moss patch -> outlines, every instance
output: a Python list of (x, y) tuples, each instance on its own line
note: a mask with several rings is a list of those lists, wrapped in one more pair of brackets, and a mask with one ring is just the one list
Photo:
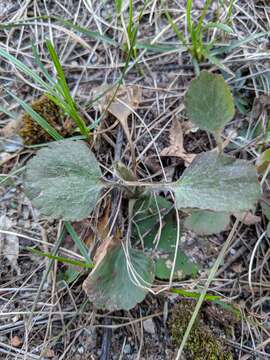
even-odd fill
[[(188, 360), (233, 360), (233, 356), (225, 347), (221, 338), (214, 334), (210, 327), (201, 319), (199, 314), (192, 329), (185, 348), (185, 355)], [(191, 300), (181, 300), (181, 302), (175, 305), (173, 309), (173, 314), (169, 324), (172, 336), (172, 341), (174, 345), (179, 346), (181, 342), (195, 307), (195, 302)]]
[[(47, 97), (44, 95), (32, 102), (31, 107), (62, 135), (65, 137), (73, 132), (73, 124), (69, 120), (65, 120), (62, 112), (60, 108), (53, 102)], [(28, 145), (37, 144), (51, 141), (53, 140), (49, 134), (39, 125), (34, 121), (28, 113), (24, 113), (22, 117), (22, 126), (19, 131), (19, 135), (23, 138), (25, 144)]]

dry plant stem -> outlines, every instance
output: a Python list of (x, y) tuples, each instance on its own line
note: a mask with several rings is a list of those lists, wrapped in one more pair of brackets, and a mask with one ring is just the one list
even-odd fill
[(241, 220), (237, 219), (234, 224), (229, 234), (227, 239), (222, 248), (211, 270), (205, 285), (200, 296), (190, 320), (182, 341), (179, 349), (177, 355), (176, 360), (181, 360), (181, 356), (182, 354), (190, 333), (195, 321), (204, 300), (204, 298), (212, 281), (213, 280), (218, 269), (230, 244), (238, 225), (240, 221)]
[(262, 241), (266, 235), (266, 231), (264, 231), (261, 235), (256, 243), (252, 252), (250, 261), (249, 265), (248, 276), (248, 281), (251, 292), (253, 295), (254, 297), (254, 292), (252, 284), (252, 269), (253, 263), (256, 253), (257, 250)]

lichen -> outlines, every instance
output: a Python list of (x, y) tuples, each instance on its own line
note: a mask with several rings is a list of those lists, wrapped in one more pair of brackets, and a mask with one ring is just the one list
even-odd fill
[[(60, 108), (52, 101), (47, 97), (47, 96), (43, 95), (36, 100), (32, 102), (31, 107), (35, 111), (41, 116), (64, 137), (72, 133), (73, 131), (73, 125), (69, 120), (65, 120), (62, 112)], [(36, 123), (28, 113), (24, 113), (22, 117), (22, 126), (19, 131), (19, 135), (23, 138), (24, 143), (27, 145), (37, 144), (51, 141), (53, 140), (49, 134), (39, 125)]]
[[(220, 338), (219, 340), (208, 325), (198, 316), (192, 329), (185, 347), (185, 353), (186, 359), (191, 360), (231, 360), (233, 359), (232, 355), (225, 347)], [(192, 300), (181, 300), (181, 302), (175, 305), (173, 309), (173, 314), (169, 324), (172, 336), (172, 340), (173, 344), (179, 346), (183, 338), (184, 334), (194, 310), (195, 304)]]

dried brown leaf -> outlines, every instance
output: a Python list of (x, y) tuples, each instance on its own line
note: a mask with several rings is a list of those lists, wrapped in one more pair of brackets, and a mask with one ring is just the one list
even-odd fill
[[(121, 86), (123, 87), (120, 87), (113, 101), (109, 106), (108, 111), (113, 115), (121, 122), (123, 122), (127, 120), (128, 116), (132, 113), (132, 109), (133, 109), (137, 108), (140, 102), (141, 98), (141, 92), (139, 87), (137, 86), (131, 86), (127, 87)], [(112, 94), (108, 95), (111, 97)]]
[[(136, 165), (136, 160), (135, 151), (129, 128), (127, 120), (132, 111), (137, 108), (141, 100), (141, 88), (137, 86), (120, 86), (116, 94), (114, 95), (116, 89), (113, 89), (104, 96), (101, 99), (99, 103), (100, 110), (103, 111), (107, 110), (111, 114), (119, 121), (124, 131), (128, 141), (130, 148), (133, 164), (134, 168)], [(104, 87), (95, 90), (95, 94), (100, 93), (105, 90)], [(112, 99), (113, 96), (115, 97)]]
[(184, 148), (184, 144), (183, 129), (181, 122), (179, 121), (175, 118), (173, 118), (172, 123), (172, 125), (170, 131), (170, 145), (162, 150), (160, 154), (162, 156), (167, 156), (178, 157), (184, 160), (185, 161), (185, 165), (187, 166), (193, 161), (196, 156), (196, 154), (191, 153), (187, 153)]
[[(115, 93), (115, 89), (113, 89), (104, 95), (100, 100), (98, 104), (100, 110), (102, 111), (106, 110), (121, 122), (126, 121), (128, 117), (132, 112), (132, 110), (137, 108), (141, 100), (141, 91), (140, 87), (136, 86), (120, 86), (112, 101), (112, 97)], [(101, 93), (105, 91), (106, 87), (102, 86), (97, 88), (94, 92), (96, 95)]]
[(10, 341), (10, 345), (17, 348), (22, 346), (23, 342), (21, 338), (17, 336), (12, 336), (14, 337), (11, 337)]
[(88, 231), (88, 233), (84, 240), (85, 243), (87, 247), (89, 247), (97, 240), (101, 241), (107, 238), (109, 230), (109, 220), (110, 208), (110, 204), (108, 204), (105, 209), (102, 215), (98, 220), (98, 222), (96, 228), (92, 230)]
[(194, 133), (198, 131), (199, 129), (199, 127), (197, 127), (189, 120), (187, 121), (185, 121), (181, 123), (183, 131), (184, 136), (185, 134)]
[(253, 214), (250, 212), (246, 212), (242, 213), (235, 213), (234, 216), (239, 219), (242, 223), (249, 226), (252, 225), (256, 224), (261, 222), (261, 217)]

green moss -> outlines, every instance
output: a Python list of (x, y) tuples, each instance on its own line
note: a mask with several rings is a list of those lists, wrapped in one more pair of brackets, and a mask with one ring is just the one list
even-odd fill
[[(185, 349), (185, 354), (187, 359), (192, 360), (232, 360), (233, 358), (231, 353), (225, 350), (221, 340), (216, 338), (217, 337), (205, 323), (198, 316), (189, 336)], [(179, 346), (181, 342), (190, 319), (193, 313), (195, 305), (193, 301), (186, 300), (182, 300), (181, 303), (176, 304), (173, 310), (173, 314), (170, 323), (170, 327), (172, 335), (172, 340), (175, 345)]]
[[(32, 102), (31, 107), (40, 115), (51, 125), (64, 137), (73, 132), (73, 127), (69, 120), (64, 121), (63, 116), (61, 109), (48, 98), (44, 95)], [(39, 125), (34, 121), (28, 113), (24, 113), (22, 117), (22, 126), (19, 131), (19, 135), (23, 138), (25, 144), (28, 145), (37, 144), (52, 141), (52, 139), (48, 133)]]

